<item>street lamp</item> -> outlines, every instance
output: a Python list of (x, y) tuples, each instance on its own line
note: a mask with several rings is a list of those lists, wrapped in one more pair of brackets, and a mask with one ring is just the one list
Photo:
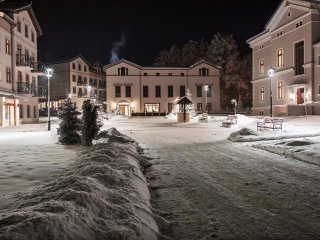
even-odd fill
[(206, 105), (205, 106), (206, 112), (208, 112), (207, 103), (207, 94), (209, 87), (208, 85), (204, 85), (204, 89), (206, 93)]
[(275, 70), (273, 67), (270, 67), (268, 71), (268, 75), (270, 79), (270, 117), (274, 116), (273, 115), (272, 104), (272, 77), (274, 76)]
[(51, 129), (50, 116), (50, 78), (52, 77), (53, 73), (53, 69), (51, 68), (46, 68), (46, 75), (48, 79), (48, 97), (47, 101), (48, 107), (47, 105), (48, 109), (48, 131), (52, 130)]
[(89, 85), (86, 86), (88, 94), (88, 98), (90, 99), (90, 91), (92, 87)]

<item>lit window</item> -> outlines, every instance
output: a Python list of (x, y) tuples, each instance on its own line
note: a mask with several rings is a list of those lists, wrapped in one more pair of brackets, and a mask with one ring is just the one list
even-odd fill
[(264, 60), (260, 60), (259, 63), (259, 74), (261, 75), (265, 73)]
[(265, 100), (265, 89), (266, 88), (262, 87), (260, 89), (260, 102), (264, 102)]
[(278, 82), (277, 85), (277, 95), (278, 99), (283, 99), (284, 91), (283, 92), (284, 88), (283, 82)]
[(277, 66), (283, 66), (284, 61), (283, 60), (283, 49), (278, 49), (277, 52)]

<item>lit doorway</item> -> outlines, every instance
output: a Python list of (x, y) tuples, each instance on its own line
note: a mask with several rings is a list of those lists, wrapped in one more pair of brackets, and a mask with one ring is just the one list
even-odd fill
[(297, 104), (304, 104), (305, 100), (304, 99), (305, 95), (304, 97), (304, 88), (298, 88), (297, 91)]

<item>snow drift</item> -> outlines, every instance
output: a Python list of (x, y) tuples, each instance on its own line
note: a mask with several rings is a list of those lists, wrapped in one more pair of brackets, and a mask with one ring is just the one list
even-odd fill
[(99, 143), (92, 147), (84, 149), (75, 161), (54, 181), (17, 196), (15, 202), (0, 212), (0, 240), (37, 239), (81, 240), (102, 239), (157, 239), (159, 231), (150, 208), (150, 197), (145, 178), (142, 173), (139, 162), (141, 158), (137, 150), (136, 145), (127, 139), (120, 141), (121, 137), (116, 130), (108, 131), (117, 135), (116, 142)]

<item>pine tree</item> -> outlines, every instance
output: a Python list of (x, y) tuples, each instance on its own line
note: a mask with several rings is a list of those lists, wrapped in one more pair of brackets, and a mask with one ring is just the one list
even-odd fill
[[(195, 116), (196, 114), (194, 107), (194, 104), (193, 103), (186, 106), (186, 108), (187, 112), (191, 112), (190, 113), (191, 116)], [(192, 102), (193, 102), (192, 98), (192, 94), (190, 89), (188, 88), (186, 88), (186, 94), (185, 92), (187, 98)]]
[(98, 106), (93, 104), (92, 104), (90, 100), (85, 100), (82, 107), (83, 112), (82, 119), (82, 125), (81, 129), (82, 137), (81, 135), (82, 140), (82, 144), (85, 146), (90, 146), (92, 145), (92, 141), (100, 129), (101, 124), (98, 124), (97, 120), (98, 118)]
[(58, 118), (62, 120), (60, 124), (59, 125), (59, 142), (63, 144), (64, 145), (68, 145), (80, 143), (81, 141), (80, 134), (79, 136), (78, 132), (80, 129), (80, 124), (81, 122), (78, 116), (80, 114), (72, 104), (70, 99), (69, 99), (64, 102), (60, 108), (60, 112), (58, 116)]

